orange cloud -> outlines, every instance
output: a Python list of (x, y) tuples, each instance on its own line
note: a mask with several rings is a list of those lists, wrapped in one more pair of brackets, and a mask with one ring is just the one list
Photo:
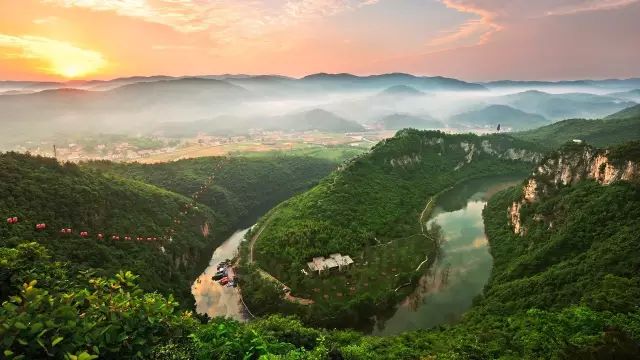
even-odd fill
[(104, 58), (101, 53), (91, 50), (83, 49), (75, 46), (69, 43), (38, 36), (16, 36), (0, 34), (0, 49), (2, 49), (2, 56), (6, 59), (16, 59), (14, 58), (33, 60), (39, 64), (39, 69), (46, 73), (72, 78), (83, 76), (95, 73), (107, 65), (107, 61)]

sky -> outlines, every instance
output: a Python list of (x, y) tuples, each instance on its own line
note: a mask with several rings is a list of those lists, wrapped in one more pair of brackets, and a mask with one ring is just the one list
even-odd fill
[(108, 79), (118, 77), (142, 75), (267, 74), (278, 74), (298, 77), (317, 72), (367, 74), (402, 72), (431, 76), (438, 75), (478, 81), (503, 79), (540, 80), (623, 78), (640, 77), (640, 0), (182, 0), (0, 0), (0, 80), (23, 80)]

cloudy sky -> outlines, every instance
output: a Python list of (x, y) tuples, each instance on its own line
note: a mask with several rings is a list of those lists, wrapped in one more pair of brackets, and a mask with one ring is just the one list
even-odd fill
[(626, 78), (640, 75), (640, 0), (184, 0), (0, 0), (0, 79), (57, 80), (67, 78), (108, 78), (137, 75), (187, 75), (232, 73), (302, 75), (319, 72), (349, 72), (359, 74), (394, 72), (449, 76), (470, 80), (513, 79), (531, 79)]

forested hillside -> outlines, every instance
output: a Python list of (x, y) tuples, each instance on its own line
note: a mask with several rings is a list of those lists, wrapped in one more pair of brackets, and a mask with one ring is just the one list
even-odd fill
[[(402, 130), (394, 137), (376, 145), (370, 153), (354, 159), (326, 178), (315, 188), (288, 201), (269, 213), (254, 233), (260, 235), (251, 251), (258, 266), (289, 286), (293, 295), (314, 301), (310, 306), (277, 305), (279, 294), (252, 273), (253, 265), (247, 264), (246, 283), (243, 288), (252, 309), (261, 312), (283, 311), (301, 314), (308, 322), (330, 326), (352, 326), (367, 321), (373, 312), (390, 307), (407, 292), (420, 274), (419, 265), (433, 260), (437, 245), (438, 229), (427, 229), (424, 225), (437, 194), (463, 180), (489, 175), (518, 173), (525, 174), (539, 156), (533, 145), (505, 136), (448, 135), (434, 131)], [(303, 272), (313, 257), (327, 256), (333, 253), (349, 254), (357, 264), (346, 274), (323, 277), (306, 276)]]
[[(121, 270), (129, 270), (139, 275), (142, 288), (176, 295), (183, 307), (189, 307), (192, 301), (188, 286), (204, 267), (213, 249), (232, 232), (274, 204), (312, 185), (336, 166), (335, 162), (306, 157), (293, 157), (244, 159), (204, 158), (159, 165), (119, 164), (100, 162), (81, 165), (59, 164), (53, 159), (8, 153), (0, 155), (0, 212), (5, 218), (18, 217), (15, 225), (4, 221), (0, 225), (0, 241), (3, 246), (14, 246), (25, 241), (35, 240), (47, 247), (54, 260), (68, 261), (73, 271), (85, 270), (103, 276), (111, 275)], [(212, 186), (200, 191), (213, 174)], [(198, 191), (202, 194), (196, 200), (190, 196)], [(46, 229), (36, 229), (36, 224), (46, 224)], [(62, 228), (71, 230), (72, 234), (61, 234)], [(206, 236), (203, 227), (209, 228)]]
[(228, 159), (221, 157), (206, 157), (147, 165), (134, 163), (89, 162), (86, 166), (142, 181), (187, 196), (196, 192), (212, 173), (212, 169), (225, 162), (215, 174), (213, 184), (197, 198), (198, 202), (216, 209), (218, 217), (223, 223), (251, 225), (248, 223), (281, 201), (316, 184), (320, 179), (328, 174), (337, 166), (340, 159), (329, 160), (308, 156), (276, 156), (266, 155), (258, 157), (235, 157)]
[[(199, 229), (202, 224), (214, 222), (215, 212), (205, 207), (192, 209), (187, 216), (180, 214), (191, 199), (147, 184), (82, 168), (72, 164), (61, 165), (53, 159), (9, 153), (0, 155), (0, 211), (4, 218), (17, 216), (19, 223), (10, 224), (3, 220), (0, 226), (0, 240), (4, 246), (17, 244), (26, 240), (35, 240), (47, 247), (55, 260), (68, 261), (74, 269), (91, 271), (101, 275), (113, 274), (121, 269), (131, 270), (141, 276), (143, 288), (181, 295), (186, 294), (185, 287), (194, 271), (194, 261), (201, 252), (220, 240), (221, 236), (232, 229), (230, 223), (222, 221), (216, 222), (218, 228), (208, 237), (204, 237)], [(172, 228), (176, 231), (172, 242), (166, 241), (168, 230)], [(155, 242), (136, 241), (136, 237), (156, 238)], [(34, 226), (43, 222), (47, 228), (39, 231)], [(71, 229), (72, 234), (60, 234), (62, 228)], [(89, 235), (84, 239), (78, 235), (85, 230)], [(117, 242), (110, 238), (115, 235), (121, 237)], [(125, 236), (132, 237), (132, 241), (124, 241)], [(102, 234), (103, 239), (99, 241), (98, 234)]]
[(563, 120), (552, 124), (528, 131), (513, 133), (514, 137), (527, 141), (534, 142), (544, 147), (548, 150), (554, 149), (566, 142), (575, 139), (579, 139), (595, 146), (599, 146), (603, 147), (640, 139), (640, 113), (638, 113), (638, 106), (635, 106), (604, 118), (596, 120), (578, 119), (573, 119)]

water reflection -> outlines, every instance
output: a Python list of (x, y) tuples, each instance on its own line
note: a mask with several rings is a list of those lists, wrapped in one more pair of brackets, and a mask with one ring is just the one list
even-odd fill
[(442, 195), (438, 200), (438, 204), (428, 226), (436, 224), (442, 228), (443, 240), (437, 258), (426, 274), (421, 278), (414, 292), (400, 304), (394, 314), (386, 319), (378, 318), (373, 334), (378, 335), (396, 334), (408, 330), (428, 328), (447, 323), (456, 322), (471, 305), (474, 297), (480, 294), (490, 275), (492, 263), (492, 258), (488, 250), (488, 242), (484, 232), (482, 212), (488, 198), (497, 191), (519, 183), (522, 179), (511, 177), (496, 177), (471, 181), (461, 185)]
[(231, 287), (225, 287), (212, 280), (212, 276), (216, 273), (218, 264), (226, 259), (230, 259), (234, 257), (241, 242), (248, 229), (244, 229), (236, 232), (214, 251), (208, 267), (205, 270), (196, 280), (192, 285), (191, 290), (195, 300), (196, 308), (196, 312), (214, 317), (218, 316), (229, 317), (238, 320), (246, 320), (246, 316), (241, 301), (239, 289)]

